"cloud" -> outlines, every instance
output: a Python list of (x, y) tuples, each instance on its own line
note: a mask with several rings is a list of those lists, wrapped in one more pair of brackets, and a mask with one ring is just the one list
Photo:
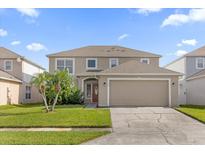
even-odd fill
[(14, 46), (14, 45), (18, 45), (21, 44), (21, 41), (14, 41), (10, 43), (10, 44)]
[(47, 49), (43, 44), (39, 43), (32, 43), (26, 46), (27, 50), (32, 51), (37, 51), (46, 50), (47, 52)]
[(163, 9), (159, 8), (143, 8), (139, 9), (128, 9), (130, 13), (137, 14), (149, 15), (151, 13), (156, 13), (161, 11)]
[(124, 39), (128, 37), (130, 35), (127, 34), (123, 34), (119, 36), (118, 39), (119, 41)]
[(37, 18), (39, 15), (39, 11), (33, 8), (17, 8), (19, 9), (15, 9), (22, 14), (22, 15), (27, 16), (34, 18)]
[(188, 40), (183, 39), (180, 43), (177, 44), (178, 47), (180, 47), (184, 45), (189, 45), (194, 46), (198, 43), (196, 39), (186, 39)]
[(180, 57), (188, 53), (187, 51), (183, 50), (177, 50), (175, 53), (176, 56), (179, 57)]
[(183, 50), (177, 50), (176, 52), (172, 52), (165, 54), (168, 56), (175, 56), (180, 57), (188, 53), (187, 51)]
[(180, 43), (178, 43), (177, 46), (180, 47), (183, 45)]
[(195, 46), (197, 43), (198, 42), (194, 39), (191, 39), (187, 40), (182, 40), (182, 43), (188, 45)]
[(159, 8), (141, 8), (143, 9), (138, 9), (137, 13), (139, 14), (148, 15), (151, 13), (154, 13), (159, 12), (163, 9)]
[(170, 26), (168, 25), (177, 26), (187, 23), (192, 22), (205, 22), (205, 9), (190, 9), (188, 14), (177, 14), (179, 13), (173, 14), (169, 16), (162, 22), (161, 27)]
[(8, 32), (5, 30), (0, 28), (0, 37), (4, 37), (8, 35)]

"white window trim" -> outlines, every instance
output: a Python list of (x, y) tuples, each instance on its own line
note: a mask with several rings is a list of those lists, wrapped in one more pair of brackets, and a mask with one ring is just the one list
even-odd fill
[(168, 81), (168, 94), (169, 100), (168, 100), (169, 102), (168, 103), (170, 108), (172, 106), (171, 101), (172, 101), (171, 98), (171, 79), (169, 78), (107, 78), (107, 105), (110, 106), (110, 82), (114, 80), (121, 81), (121, 80), (123, 81), (127, 81), (131, 80), (130, 81), (140, 80), (151, 81), (149, 80), (156, 81), (162, 81), (160, 80), (164, 81)]
[[(97, 58), (86, 58), (86, 70), (93, 70), (97, 69), (98, 63)], [(95, 60), (95, 65), (96, 63), (95, 67), (88, 67), (88, 60)]]
[[(86, 83), (85, 86), (85, 98), (87, 99), (91, 99), (92, 101), (92, 89), (93, 91), (92, 86), (93, 86), (92, 83)], [(87, 97), (87, 85), (90, 84), (91, 86), (91, 96), (89, 97)]]
[(110, 58), (109, 61), (109, 68), (112, 68), (111, 64), (112, 65), (111, 61), (112, 63), (112, 60), (116, 60), (116, 66), (120, 65), (119, 64), (119, 59), (117, 58)]
[[(196, 69), (204, 69), (205, 67), (205, 58), (201, 57), (197, 57), (199, 58), (196, 58)], [(198, 67), (198, 60), (201, 59), (203, 60), (203, 68)]]
[[(4, 60), (4, 70), (7, 71), (13, 71), (13, 60)], [(6, 70), (6, 62), (11, 62), (11, 70)]]
[(146, 64), (150, 64), (150, 59), (148, 58), (141, 58), (140, 60), (141, 64), (143, 60), (147, 60), (149, 62)]
[(75, 73), (75, 58), (55, 58), (55, 70), (57, 70), (57, 60), (72, 60), (73, 62), (73, 72), (69, 74), (74, 75)]

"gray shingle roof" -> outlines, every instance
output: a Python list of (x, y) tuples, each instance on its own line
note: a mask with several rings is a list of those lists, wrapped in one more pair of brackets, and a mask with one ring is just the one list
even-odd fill
[(187, 76), (187, 80), (195, 79), (198, 78), (205, 77), (205, 69), (203, 70), (198, 72), (188, 77)]
[(133, 49), (120, 46), (85, 46), (87, 47), (83, 47), (70, 50), (60, 52), (52, 54), (47, 55), (47, 57), (162, 57), (159, 55), (143, 51)]
[(21, 83), (22, 81), (21, 80), (6, 72), (2, 70), (0, 70), (0, 78), (1, 80), (5, 80), (17, 82)]
[(186, 56), (205, 56), (205, 46), (201, 47), (185, 55)]
[(22, 58), (20, 59), (24, 60), (29, 63), (44, 70), (46, 69), (41, 66), (35, 63), (20, 55), (6, 48), (2, 47), (0, 47), (0, 59), (11, 59)]

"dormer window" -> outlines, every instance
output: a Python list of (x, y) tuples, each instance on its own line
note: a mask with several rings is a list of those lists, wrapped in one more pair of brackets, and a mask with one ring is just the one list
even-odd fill
[(201, 57), (197, 58), (196, 59), (196, 69), (204, 69), (205, 67), (205, 58)]
[(146, 64), (150, 64), (150, 59), (148, 58), (141, 58), (140, 61), (141, 63)]
[(93, 69), (97, 69), (97, 58), (87, 58), (86, 61), (86, 69), (88, 70)]
[(109, 61), (109, 67), (111, 68), (119, 65), (119, 63), (118, 58), (110, 58)]
[(12, 71), (13, 67), (13, 61), (11, 60), (5, 60), (4, 63), (4, 70), (7, 71)]

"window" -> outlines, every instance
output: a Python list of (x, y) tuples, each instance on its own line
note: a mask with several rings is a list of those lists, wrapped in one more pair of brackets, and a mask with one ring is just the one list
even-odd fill
[(97, 69), (97, 59), (95, 58), (90, 58), (86, 59), (86, 69)]
[(87, 84), (86, 85), (86, 98), (91, 98), (91, 93), (92, 89), (91, 88), (91, 84), (89, 83)]
[(27, 99), (31, 99), (31, 87), (30, 86), (26, 86), (26, 90), (25, 97)]
[(118, 58), (110, 58), (109, 64), (110, 68), (114, 67), (118, 65), (119, 65), (119, 63)]
[(196, 58), (196, 69), (204, 69), (205, 67), (205, 59), (201, 57), (200, 58)]
[(150, 62), (149, 58), (141, 58), (140, 61), (141, 63), (146, 64), (150, 64)]
[(57, 59), (56, 62), (56, 69), (58, 70), (62, 70), (67, 69), (68, 70), (70, 74), (74, 74), (74, 59)]
[(11, 60), (5, 60), (4, 63), (4, 67), (5, 71), (12, 71), (13, 67), (13, 61)]

